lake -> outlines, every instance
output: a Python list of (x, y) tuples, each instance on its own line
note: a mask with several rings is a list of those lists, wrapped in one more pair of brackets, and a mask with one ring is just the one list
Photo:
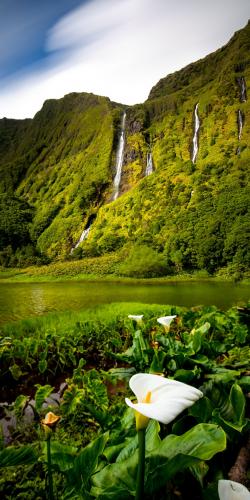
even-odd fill
[(71, 282), (38, 283), (0, 283), (0, 324), (21, 319), (57, 311), (78, 310), (112, 302), (135, 302), (176, 305), (190, 307), (196, 305), (215, 305), (225, 311), (233, 305), (241, 304), (247, 302), (250, 296), (250, 285), (236, 285), (231, 283), (199, 282), (180, 282), (152, 285), (105, 282)]

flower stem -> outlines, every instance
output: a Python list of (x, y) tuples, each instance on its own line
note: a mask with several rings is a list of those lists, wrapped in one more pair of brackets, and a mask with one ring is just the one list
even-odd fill
[(48, 473), (48, 477), (49, 495), (49, 500), (53, 500), (54, 499), (53, 494), (53, 480), (52, 473), (51, 454), (51, 436), (49, 435), (47, 439), (47, 457)]
[(138, 432), (138, 442), (139, 448), (138, 465), (137, 476), (136, 493), (135, 500), (143, 500), (144, 496), (144, 484), (145, 462), (145, 433), (146, 429), (139, 429)]

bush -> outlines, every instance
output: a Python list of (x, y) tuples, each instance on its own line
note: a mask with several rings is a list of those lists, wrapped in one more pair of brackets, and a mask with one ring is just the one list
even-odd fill
[(162, 276), (168, 274), (169, 269), (163, 256), (151, 248), (145, 245), (137, 246), (133, 248), (130, 254), (123, 264), (119, 268), (119, 272), (121, 275), (133, 277), (138, 278), (142, 278)]

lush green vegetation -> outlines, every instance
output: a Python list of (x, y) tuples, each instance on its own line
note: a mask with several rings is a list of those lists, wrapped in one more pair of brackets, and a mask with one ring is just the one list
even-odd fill
[[(193, 499), (217, 499), (217, 482), (219, 478), (226, 478), (246, 437), (249, 424), (249, 410), (245, 396), (250, 387), (249, 370), (249, 333), (247, 327), (248, 315), (240, 315), (233, 308), (225, 314), (213, 307), (186, 309), (176, 307), (136, 304), (115, 304), (84, 312), (54, 315), (7, 325), (2, 328), (0, 350), (2, 396), (10, 402), (15, 399), (14, 404), (2, 408), (2, 412), (12, 424), (7, 436), (9, 444), (0, 451), (0, 489), (2, 498), (48, 498), (45, 436), (40, 424), (41, 417), (50, 410), (62, 417), (50, 442), (55, 496), (63, 499), (98, 498), (129, 499), (134, 497), (137, 457), (137, 440), (132, 409), (125, 408), (124, 397), (129, 394), (128, 381), (132, 374), (138, 372), (162, 373), (167, 377), (190, 384), (201, 389), (204, 397), (166, 426), (151, 421), (146, 433), (146, 469), (145, 498), (176, 498), (176, 493), (187, 499), (192, 486)], [(177, 315), (168, 332), (156, 321), (158, 316)], [(138, 324), (126, 315), (144, 313), (143, 323)], [(59, 396), (54, 393), (66, 376), (67, 384)]]
[[(159, 264), (159, 274), (189, 272), (204, 270), (213, 274), (220, 271), (241, 280), (249, 268), (249, 253), (247, 237), (249, 214), (249, 185), (248, 181), (250, 118), (249, 99), (242, 102), (238, 77), (244, 77), (248, 96), (250, 79), (249, 52), (249, 24), (237, 33), (226, 46), (203, 59), (163, 79), (153, 88), (147, 101), (143, 104), (127, 108), (123, 174), (119, 199), (110, 204), (121, 118), (124, 107), (92, 94), (70, 94), (62, 99), (46, 101), (42, 109), (33, 120), (0, 120), (0, 160), (1, 190), (4, 194), (6, 202), (0, 206), (0, 214), (5, 219), (8, 212), (9, 225), (16, 223), (19, 247), (12, 237), (0, 237), (1, 263), (6, 266), (34, 264), (56, 259), (96, 257), (123, 251), (127, 258), (120, 272), (130, 276), (138, 250), (144, 261), (144, 276), (156, 275), (156, 269), (152, 270), (143, 250), (146, 246)], [(199, 103), (200, 126), (198, 156), (194, 165), (191, 160), (195, 103)], [(90, 221), (92, 225), (87, 239), (71, 254), (71, 250)], [(28, 221), (23, 209), (16, 218), (16, 204), (28, 203), (33, 217)], [(153, 155), (154, 173), (145, 178), (147, 154), (150, 150)], [(244, 124), (239, 140), (237, 118), (240, 109)], [(25, 233), (29, 235), (27, 251), (23, 242)], [(109, 271), (113, 273), (113, 257)]]

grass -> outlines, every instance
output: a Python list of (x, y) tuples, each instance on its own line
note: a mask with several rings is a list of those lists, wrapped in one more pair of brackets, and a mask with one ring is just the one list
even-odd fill
[[(32, 266), (25, 268), (8, 268), (0, 267), (0, 282), (5, 283), (22, 282), (53, 282), (76, 281), (87, 281), (91, 282), (95, 281), (123, 283), (144, 284), (161, 284), (174, 282), (197, 281), (235, 282), (234, 277), (224, 272), (220, 272), (220, 274), (211, 276), (205, 270), (201, 270), (190, 272), (180, 272), (179, 274), (150, 278), (137, 278), (120, 276), (117, 264), (119, 261), (119, 257), (116, 253), (104, 256), (74, 261), (68, 261), (52, 263), (45, 266)], [(250, 284), (249, 276), (246, 273), (240, 281), (243, 284)]]

